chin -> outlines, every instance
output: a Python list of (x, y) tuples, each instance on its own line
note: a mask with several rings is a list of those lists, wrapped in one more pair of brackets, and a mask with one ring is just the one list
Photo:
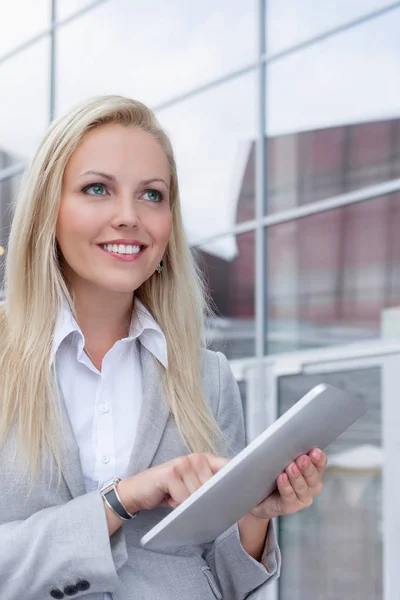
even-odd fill
[(110, 279), (96, 282), (98, 287), (108, 291), (108, 292), (121, 293), (134, 293), (147, 279), (147, 278), (135, 280), (120, 280), (109, 278)]

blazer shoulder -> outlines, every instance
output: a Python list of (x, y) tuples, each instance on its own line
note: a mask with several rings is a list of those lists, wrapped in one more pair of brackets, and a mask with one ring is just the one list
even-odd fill
[(203, 385), (206, 395), (209, 400), (214, 415), (217, 414), (221, 400), (221, 396), (231, 393), (237, 388), (237, 383), (232, 372), (227, 358), (223, 353), (212, 351), (208, 349), (204, 349), (202, 353), (202, 361), (201, 368)]
[(203, 361), (203, 385), (215, 418), (222, 433), (223, 437), (221, 441), (220, 454), (231, 457), (235, 455), (244, 447), (245, 443), (243, 408), (238, 384), (233, 374), (228, 360), (225, 355), (220, 352), (205, 351)]

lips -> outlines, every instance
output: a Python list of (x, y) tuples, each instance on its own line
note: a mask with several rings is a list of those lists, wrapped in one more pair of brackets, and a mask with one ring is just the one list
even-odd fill
[(108, 255), (122, 261), (126, 262), (130, 262), (138, 259), (143, 253), (146, 250), (147, 246), (136, 244), (138, 245), (128, 244), (115, 244), (107, 243), (105, 244), (98, 244), (99, 248)]

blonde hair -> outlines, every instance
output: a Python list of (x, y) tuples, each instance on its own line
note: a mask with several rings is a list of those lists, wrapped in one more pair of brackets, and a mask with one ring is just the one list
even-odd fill
[(64, 170), (71, 155), (90, 131), (105, 124), (118, 124), (137, 127), (152, 135), (162, 147), (168, 159), (171, 173), (170, 192), (173, 228), (165, 254), (163, 276), (153, 275), (134, 293), (145, 305), (163, 330), (167, 341), (168, 369), (159, 367), (170, 411), (189, 450), (195, 452), (214, 451), (220, 432), (203, 393), (201, 374), (201, 355), (204, 342), (204, 319), (207, 306), (201, 278), (192, 258), (183, 229), (175, 160), (169, 138), (161, 128), (151, 110), (138, 101), (118, 96), (105, 96), (92, 99), (76, 107), (51, 125), (24, 176), (14, 215), (8, 247), (5, 280), (5, 300), (0, 307), (0, 364), (1, 382), (0, 445), (12, 429), (16, 430), (18, 445), (34, 478), (46, 448), (55, 458), (60, 472), (61, 468), (58, 436), (60, 412), (54, 369), (50, 369), (54, 331), (63, 293), (73, 303), (60, 270), (55, 234)]

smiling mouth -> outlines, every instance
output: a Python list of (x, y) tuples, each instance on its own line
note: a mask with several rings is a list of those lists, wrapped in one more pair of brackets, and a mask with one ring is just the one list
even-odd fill
[(134, 260), (141, 256), (146, 248), (147, 247), (143, 245), (109, 244), (99, 244), (99, 248), (111, 256), (126, 261)]
[(145, 245), (137, 245), (115, 244), (100, 244), (100, 247), (104, 250), (110, 253), (116, 254), (127, 255), (138, 255), (141, 251), (145, 249)]

